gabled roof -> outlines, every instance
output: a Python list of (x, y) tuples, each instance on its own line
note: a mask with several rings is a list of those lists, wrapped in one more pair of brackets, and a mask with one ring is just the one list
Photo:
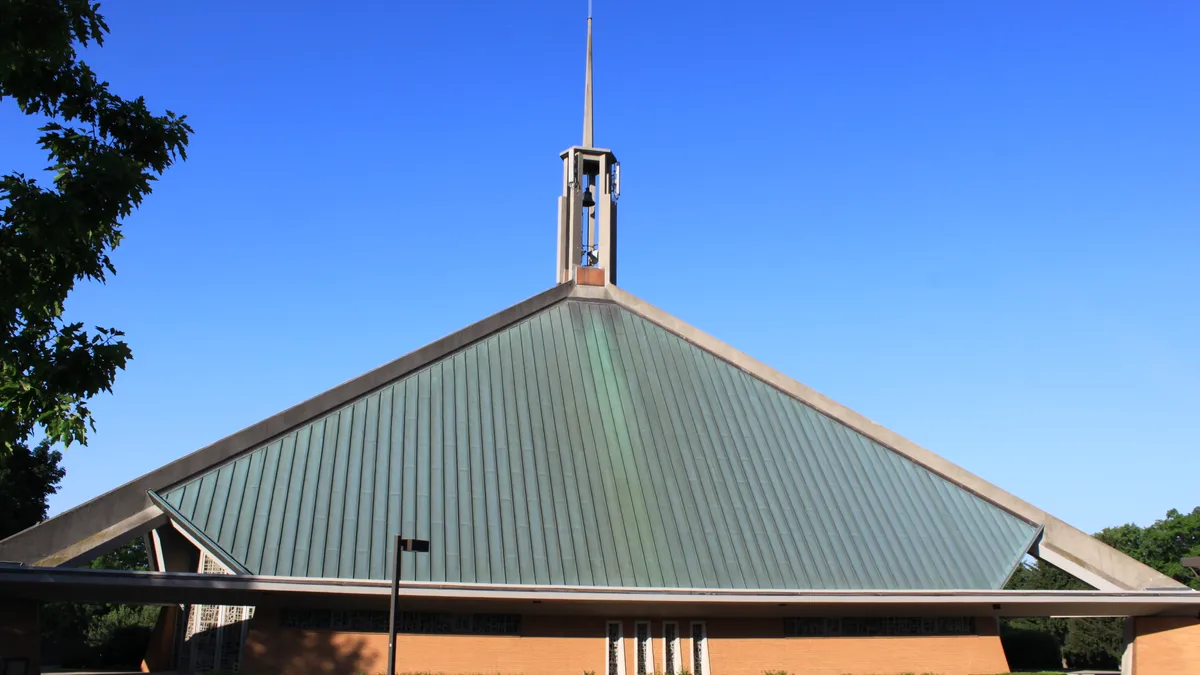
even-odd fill
[(405, 570), (405, 579), (484, 583), (661, 587), (796, 589), (843, 588), (998, 588), (1027, 549), (1101, 588), (1175, 587), (1179, 584), (613, 286), (596, 288), (563, 284), (1, 543), (0, 558), (58, 565), (84, 559), (117, 537), (134, 533), (158, 513), (145, 494), (157, 490), (174, 519), (199, 532), (252, 573), (381, 579), (388, 575), (387, 538), (396, 532), (432, 540), (432, 552)]
[(568, 298), (224, 465), (163, 493), (165, 502), (254, 575), (389, 579), (391, 541), (395, 533), (430, 540), (432, 553), (403, 560), (402, 579), (416, 581), (583, 586), (790, 589), (998, 589), (1033, 542), (1038, 528), (964, 490), (615, 303)]

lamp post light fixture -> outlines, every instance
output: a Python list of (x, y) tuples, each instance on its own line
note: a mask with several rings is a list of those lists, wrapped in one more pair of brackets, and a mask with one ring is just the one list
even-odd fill
[(1191, 570), (1194, 575), (1200, 576), (1200, 556), (1196, 556), (1192, 557), (1186, 557), (1181, 559), (1181, 565)]
[(428, 553), (430, 549), (430, 542), (426, 540), (410, 538), (403, 538), (398, 534), (394, 538), (393, 555), (393, 569), (390, 599), (389, 624), (389, 657), (387, 671), (387, 675), (395, 675), (396, 645), (396, 624), (400, 574), (401, 570), (401, 552)]

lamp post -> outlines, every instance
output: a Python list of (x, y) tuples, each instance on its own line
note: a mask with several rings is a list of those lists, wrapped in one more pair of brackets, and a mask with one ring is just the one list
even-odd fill
[(396, 645), (396, 625), (400, 572), (401, 572), (401, 552), (428, 553), (430, 544), (428, 540), (403, 538), (398, 534), (394, 538), (393, 567), (390, 600), (389, 623), (389, 657), (387, 671), (387, 675), (395, 675)]
[(1194, 575), (1200, 576), (1200, 556), (1196, 556), (1192, 557), (1186, 557), (1181, 559), (1181, 565), (1191, 570)]

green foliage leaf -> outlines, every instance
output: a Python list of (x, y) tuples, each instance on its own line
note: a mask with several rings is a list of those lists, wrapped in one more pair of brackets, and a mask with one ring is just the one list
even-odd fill
[(1107, 528), (1095, 535), (1101, 540), (1180, 582), (1200, 591), (1200, 578), (1180, 564), (1184, 557), (1200, 556), (1200, 505), (1187, 514), (1174, 509), (1169, 511), (1164, 518), (1145, 528), (1130, 524)]
[(125, 367), (132, 354), (120, 331), (99, 327), (88, 333), (81, 323), (66, 323), (62, 317), (66, 299), (78, 281), (103, 282), (116, 271), (108, 254), (122, 242), (121, 224), (151, 191), (151, 183), (177, 160), (186, 159), (185, 149), (192, 130), (183, 115), (152, 113), (143, 98), (127, 100), (115, 95), (78, 56), (77, 49), (93, 42), (100, 46), (108, 29), (96, 6), (84, 0), (0, 0), (0, 102), (11, 99), (26, 115), (50, 118), (40, 128), (39, 146), (47, 153), (54, 176), (53, 186), (44, 186), (18, 172), (0, 177), (0, 287), (6, 290), (0, 297), (0, 453), (13, 452), (39, 431), (51, 444), (85, 443), (94, 422), (86, 401), (101, 392), (109, 392), (117, 372)]
[(92, 561), (88, 566), (93, 569), (138, 571), (149, 569), (149, 559), (144, 540), (140, 537), (125, 545)]

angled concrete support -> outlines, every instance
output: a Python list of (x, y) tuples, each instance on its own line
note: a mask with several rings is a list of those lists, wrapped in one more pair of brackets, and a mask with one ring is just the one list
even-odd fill
[(1133, 671), (1133, 645), (1135, 637), (1134, 622), (1134, 617), (1125, 617), (1123, 621), (1122, 654), (1120, 665), (1120, 672), (1124, 675), (1130, 675)]
[[(113, 525), (69, 543), (40, 557), (21, 555), (20, 548), (14, 547), (16, 553), (13, 557), (22, 562), (28, 561), (37, 566), (74, 566), (83, 565), (146, 534), (151, 530), (168, 522), (165, 514), (156, 506), (149, 506), (119, 521)], [(5, 555), (14, 555), (7, 548)], [(27, 532), (33, 532), (39, 525)], [(22, 533), (13, 537), (20, 537)]]
[(1030, 553), (1037, 558), (1055, 566), (1099, 590), (1187, 589), (1182, 584), (1108, 546), (1097, 539), (1046, 513), (1043, 522), (1045, 528), (1043, 538)]

